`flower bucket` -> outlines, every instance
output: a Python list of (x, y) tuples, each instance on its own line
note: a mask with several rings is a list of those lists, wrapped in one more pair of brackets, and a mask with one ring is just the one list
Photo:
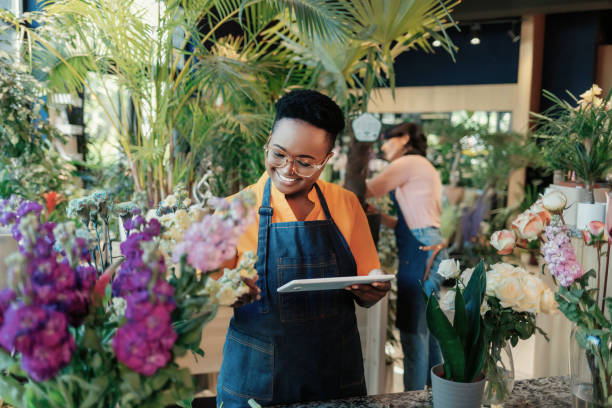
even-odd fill
[(442, 377), (444, 369), (443, 363), (432, 367), (431, 372), (433, 403), (433, 408), (480, 408), (482, 403), (485, 380), (484, 375), (477, 381), (470, 383), (463, 383), (446, 380)]

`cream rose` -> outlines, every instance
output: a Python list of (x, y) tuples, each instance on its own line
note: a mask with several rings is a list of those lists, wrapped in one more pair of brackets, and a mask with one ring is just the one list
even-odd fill
[(543, 206), (549, 211), (553, 213), (558, 213), (562, 212), (565, 208), (567, 201), (566, 196), (561, 192), (557, 190), (552, 190), (543, 196), (542, 199)]
[(460, 269), (460, 265), (459, 261), (456, 261), (452, 259), (444, 259), (440, 264), (437, 273), (447, 279), (457, 277), (459, 274)]
[(495, 290), (495, 295), (499, 300), (502, 307), (510, 307), (512, 308), (519, 305), (524, 296), (523, 288), (521, 282), (519, 278), (513, 276), (509, 276), (500, 280), (499, 284)]
[(544, 228), (544, 224), (541, 219), (539, 215), (529, 210), (527, 210), (516, 218), (511, 227), (517, 231), (517, 235), (521, 238), (527, 239), (528, 241), (535, 240)]
[(489, 305), (488, 304), (487, 300), (485, 299), (481, 305), (480, 312), (481, 316), (483, 316), (491, 309)]
[(166, 207), (172, 207), (176, 206), (177, 202), (177, 200), (175, 196), (171, 194), (172, 195), (169, 195), (163, 200), (162, 205)]
[(486, 292), (487, 296), (495, 296), (496, 291), (503, 281), (507, 278), (513, 277), (518, 279), (519, 275), (520, 269), (513, 266), (513, 265), (505, 263), (498, 263), (491, 265), (491, 270), (487, 272), (486, 277)]
[(503, 255), (511, 254), (516, 244), (516, 238), (514, 232), (509, 230), (503, 230), (494, 232), (491, 237), (490, 242), (493, 247), (498, 250), (498, 254)]
[(536, 313), (540, 311), (540, 301), (541, 295), (545, 287), (540, 278), (539, 278), (526, 272), (521, 277), (522, 290), (524, 295), (515, 309), (520, 312), (527, 312)]
[(540, 299), (540, 308), (541, 312), (551, 314), (558, 313), (558, 305), (556, 301), (554, 296), (554, 292), (547, 287), (542, 293)]

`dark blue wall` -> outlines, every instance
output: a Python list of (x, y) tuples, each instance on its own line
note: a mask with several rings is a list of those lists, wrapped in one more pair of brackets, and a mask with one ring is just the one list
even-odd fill
[[(554, 14), (546, 16), (542, 76), (542, 88), (551, 91), (556, 95), (571, 100), (565, 91), (568, 90), (577, 96), (593, 85), (595, 75), (599, 27), (602, 16), (602, 12), (586, 12), (584, 13)], [(547, 99), (541, 98), (541, 111), (552, 105)]]
[(441, 48), (436, 48), (435, 54), (429, 54), (419, 50), (412, 50), (399, 55), (395, 64), (397, 86), (465, 85), (478, 84), (507, 83), (516, 83), (517, 79), (519, 47), (521, 41), (513, 42), (507, 32), (512, 28), (512, 23), (497, 23), (493, 24), (482, 24), (480, 35), (481, 43), (477, 45), (470, 45), (471, 36), (469, 26), (461, 26), (461, 33), (454, 28), (448, 29), (448, 34), (459, 49), (456, 54), (456, 62), (452, 62), (451, 56)]

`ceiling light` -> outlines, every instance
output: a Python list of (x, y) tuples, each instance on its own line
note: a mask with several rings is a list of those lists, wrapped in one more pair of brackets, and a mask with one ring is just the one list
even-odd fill
[(471, 37), (470, 42), (472, 45), (476, 45), (480, 44), (481, 40), (480, 39), (480, 32), (481, 28), (480, 24), (476, 23), (471, 26), (470, 32), (471, 30)]
[(517, 26), (517, 24), (515, 21), (512, 25), (512, 28), (507, 31), (509, 32), (507, 32), (513, 43), (515, 43), (519, 41), (520, 39), (520, 32)]
[(436, 39), (436, 41), (435, 39), (432, 43), (433, 47), (440, 47), (442, 45), (441, 41), (440, 41)]

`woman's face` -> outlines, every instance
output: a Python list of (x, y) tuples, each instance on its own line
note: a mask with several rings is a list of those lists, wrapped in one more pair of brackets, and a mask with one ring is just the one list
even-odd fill
[(381, 149), (384, 154), (386, 160), (392, 161), (403, 155), (406, 151), (406, 145), (410, 139), (410, 135), (403, 135), (405, 136), (395, 137), (386, 140), (382, 146)]
[(271, 135), (267, 146), (279, 155), (284, 155), (289, 159), (283, 167), (279, 167), (270, 163), (268, 159), (270, 153), (266, 155), (265, 165), (268, 174), (277, 189), (282, 193), (289, 196), (301, 193), (308, 193), (320, 175), (324, 167), (319, 168), (311, 177), (304, 177), (296, 173), (297, 164), (294, 160), (303, 159), (303, 163), (323, 164), (330, 155), (330, 142), (326, 131), (303, 121), (291, 119), (281, 119), (276, 125)]

